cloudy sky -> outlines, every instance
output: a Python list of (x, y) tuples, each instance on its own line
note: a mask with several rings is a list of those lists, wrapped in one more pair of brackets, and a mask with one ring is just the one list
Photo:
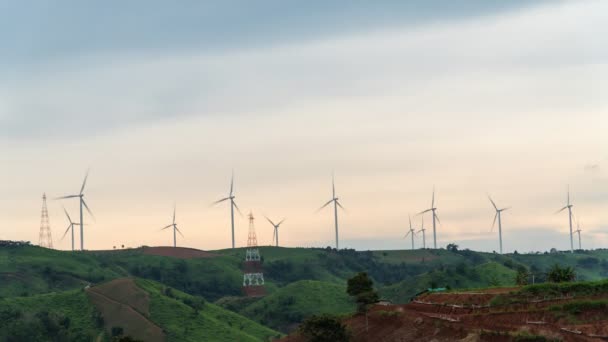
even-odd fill
[[(567, 214), (553, 214), (565, 204), (567, 185), (571, 187), (575, 215), (580, 218), (584, 248), (608, 247), (608, 46), (603, 42), (608, 34), (608, 3), (604, 1), (390, 1), (277, 1), (243, 1), (135, 1), (106, 4), (78, 1), (0, 1), (0, 239), (29, 240), (37, 244), (42, 192), (54, 197), (78, 192), (87, 168), (91, 169), (86, 198), (97, 219), (86, 227), (85, 244), (87, 249), (107, 249), (117, 245), (170, 245), (172, 234), (158, 229), (170, 223), (174, 201), (183, 238), (178, 237), (178, 245), (206, 249), (227, 248), (230, 244), (229, 205), (210, 207), (210, 203), (228, 194), (231, 170), (235, 173), (237, 203), (245, 213), (253, 210), (260, 244), (270, 244), (272, 229), (262, 217), (288, 218), (281, 230), (281, 244), (288, 246), (326, 246), (333, 243), (332, 211), (315, 211), (331, 197), (331, 173), (335, 171), (337, 192), (347, 211), (340, 216), (342, 246), (363, 249), (409, 248), (409, 240), (404, 240), (409, 215), (429, 208), (433, 185), (437, 190), (439, 245), (455, 242), (464, 247), (487, 251), (498, 250), (497, 233), (490, 230), (494, 213), (485, 193), (491, 193), (498, 205), (514, 207), (503, 215), (505, 251), (569, 249)], [(70, 239), (59, 240), (67, 226), (61, 205), (77, 217), (77, 200), (48, 202), (55, 248), (68, 249)], [(237, 217), (237, 245), (246, 245), (248, 221)]]

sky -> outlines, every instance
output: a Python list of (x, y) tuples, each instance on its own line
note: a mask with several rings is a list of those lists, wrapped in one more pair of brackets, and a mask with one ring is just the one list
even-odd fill
[[(172, 245), (172, 232), (159, 230), (171, 222), (174, 202), (177, 208), (178, 245), (209, 250), (230, 247), (229, 205), (210, 203), (228, 195), (231, 173), (234, 169), (236, 201), (244, 213), (253, 212), (259, 245), (271, 244), (272, 228), (263, 217), (286, 220), (280, 231), (280, 245), (295, 247), (323, 247), (334, 244), (333, 211), (317, 209), (331, 198), (331, 177), (334, 172), (337, 192), (345, 211), (340, 213), (341, 246), (360, 250), (411, 248), (410, 239), (404, 239), (410, 214), (416, 229), (422, 224), (417, 213), (430, 207), (434, 186), (440, 223), (437, 227), (438, 246), (456, 242), (460, 247), (486, 251), (498, 250), (497, 230), (491, 231), (494, 212), (487, 194), (501, 207), (512, 206), (502, 216), (505, 253), (569, 249), (568, 216), (554, 213), (565, 205), (568, 185), (581, 230), (583, 248), (608, 248), (608, 96), (608, 47), (601, 38), (608, 35), (608, 2), (591, 0), (571, 1), (281, 1), (133, 1), (116, 3), (31, 1), (0, 2), (0, 235), (0, 239), (38, 241), (42, 192), (51, 198), (78, 193), (87, 169), (91, 172), (85, 193), (95, 218), (85, 215), (85, 249), (110, 249), (114, 246)], [(60, 240), (68, 224), (62, 205), (76, 218), (78, 200), (48, 201), (54, 248), (69, 249), (69, 235)], [(236, 246), (247, 245), (248, 219), (236, 215)], [(430, 228), (431, 217), (426, 215), (425, 228)]]

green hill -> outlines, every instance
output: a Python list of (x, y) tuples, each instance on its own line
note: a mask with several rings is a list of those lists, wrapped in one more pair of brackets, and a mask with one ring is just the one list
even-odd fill
[[(260, 299), (242, 298), (242, 266), (245, 248), (215, 251), (203, 257), (182, 258), (185, 250), (176, 249), (176, 256), (151, 255), (144, 249), (80, 252), (58, 251), (31, 246), (0, 247), (0, 297), (6, 302), (31, 300), (41, 294), (60, 295), (66, 291), (80, 291), (89, 284), (94, 286), (115, 279), (130, 277), (152, 281), (162, 287), (175, 289), (177, 293), (182, 293), (214, 303), (259, 323), (286, 332), (308, 315), (324, 312), (348, 313), (353, 307), (343, 292), (347, 279), (362, 271), (368, 272), (383, 298), (398, 303), (407, 302), (415, 294), (429, 287), (469, 288), (513, 285), (517, 268), (524, 268), (534, 273), (536, 282), (544, 282), (544, 272), (555, 263), (574, 267), (580, 280), (596, 280), (608, 277), (608, 251), (604, 250), (548, 253), (540, 254), (512, 254), (504, 255), (453, 249), (426, 250), (364, 251), (306, 248), (260, 247), (268, 297)], [(166, 296), (156, 298), (177, 310), (184, 309), (181, 304)], [(161, 325), (173, 326), (170, 321), (157, 321), (153, 310), (151, 320)], [(98, 332), (99, 328), (79, 327), (80, 331)], [(147, 287), (152, 298), (156, 292)]]

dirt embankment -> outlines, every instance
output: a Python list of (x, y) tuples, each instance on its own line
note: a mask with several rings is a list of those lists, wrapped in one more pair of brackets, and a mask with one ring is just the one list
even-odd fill
[[(344, 322), (352, 334), (354, 342), (376, 341), (391, 342), (418, 341), (513, 341), (536, 337), (538, 341), (543, 340), (576, 341), (608, 341), (608, 314), (591, 310), (582, 310), (574, 312), (565, 312), (555, 309), (555, 305), (561, 305), (574, 301), (608, 299), (608, 295), (600, 297), (557, 298), (539, 301), (517, 302), (498, 305), (489, 305), (496, 295), (508, 296), (517, 289), (491, 289), (473, 292), (424, 294), (411, 303), (403, 305), (374, 306), (369, 314), (369, 329), (366, 330), (365, 317), (361, 315), (348, 318)], [(295, 335), (285, 338), (284, 342), (300, 342), (304, 339)]]

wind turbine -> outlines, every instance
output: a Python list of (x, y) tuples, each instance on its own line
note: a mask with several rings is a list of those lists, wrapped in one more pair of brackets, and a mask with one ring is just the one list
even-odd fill
[(426, 236), (425, 238), (426, 232), (425, 234), (426, 230), (424, 227), (424, 216), (421, 216), (422, 221), (421, 224), (421, 229), (416, 233), (418, 233), (422, 232), (423, 242), (423, 249), (426, 249)]
[(499, 242), (500, 254), (504, 253), (503, 252), (502, 234), (501, 213), (511, 208), (512, 207), (508, 207), (500, 209), (497, 206), (488, 193), (488, 198), (492, 204), (496, 212), (494, 218), (494, 219), (491, 230), (492, 231), (495, 225), (497, 220), (498, 220), (499, 235)]
[(73, 252), (75, 247), (74, 244), (74, 231), (73, 229), (74, 225), (81, 225), (78, 223), (74, 223), (69, 215), (65, 207), (63, 208), (66, 216), (69, 222), (69, 224), (66, 230), (61, 239), (62, 240), (64, 239), (68, 232), (69, 231), (71, 230), (71, 244), (72, 250)]
[(430, 208), (419, 213), (417, 215), (421, 215), (428, 212), (432, 212), (433, 226), (433, 239), (434, 249), (437, 249), (436, 230), (436, 222), (440, 222), (439, 218), (436, 212), (438, 210), (435, 206), (435, 188), (433, 187), (432, 201), (431, 208)]
[(79, 198), (80, 206), (80, 246), (81, 250), (84, 250), (84, 233), (83, 228), (84, 224), (83, 219), (83, 208), (86, 208), (89, 214), (94, 218), (93, 214), (86, 203), (84, 199), (85, 193), (84, 195), (84, 190), (88, 179), (89, 171), (87, 170), (79, 195), (70, 195), (57, 198), (57, 200), (64, 199), (75, 198)]
[(176, 247), (176, 232), (179, 232), (182, 237), (184, 237), (184, 236), (181, 231), (177, 228), (176, 219), (176, 208), (174, 205), (173, 222), (160, 230), (164, 230), (169, 228), (173, 228), (173, 232), (174, 248)]
[(235, 199), (234, 190), (234, 173), (232, 173), (231, 181), (230, 186), (230, 192), (228, 197), (218, 200), (211, 205), (215, 205), (228, 200), (230, 201), (231, 217), (231, 221), (232, 243), (232, 249), (236, 248), (235, 247), (235, 243), (234, 214), (234, 209), (236, 208), (239, 214), (242, 216), (242, 214), (240, 210), (234, 200)]
[(336, 197), (335, 184), (334, 176), (332, 173), (332, 199), (331, 199), (320, 208), (319, 208), (317, 212), (323, 209), (327, 206), (332, 203), (334, 204), (335, 229), (336, 249), (339, 249), (339, 240), (338, 217), (338, 207), (345, 211), (344, 207), (340, 204), (339, 200), (340, 199)]
[(577, 229), (575, 232), (578, 233), (578, 238), (579, 250), (582, 250), (581, 239), (581, 232), (582, 230), (580, 228), (580, 220), (578, 219), (576, 219)]
[(568, 186), (567, 201), (567, 205), (562, 208), (556, 212), (556, 214), (561, 212), (566, 209), (568, 209), (569, 217), (570, 238), (571, 249), (571, 253), (575, 252), (574, 251), (573, 244), (573, 237), (572, 216), (572, 209), (573, 205), (570, 202), (570, 195), (569, 188)]
[(411, 216), (409, 215), (408, 214), (409, 222), (409, 228), (408, 233), (403, 237), (406, 238), (411, 235), (411, 249), (414, 250), (414, 240), (415, 232), (412, 226), (411, 220)]
[(273, 227), (274, 228), (273, 235), (273, 242), (276, 242), (275, 246), (278, 247), (279, 245), (279, 237), (278, 230), (280, 226), (285, 220), (286, 219), (281, 220), (280, 222), (276, 224), (271, 220), (268, 217), (264, 216)]

